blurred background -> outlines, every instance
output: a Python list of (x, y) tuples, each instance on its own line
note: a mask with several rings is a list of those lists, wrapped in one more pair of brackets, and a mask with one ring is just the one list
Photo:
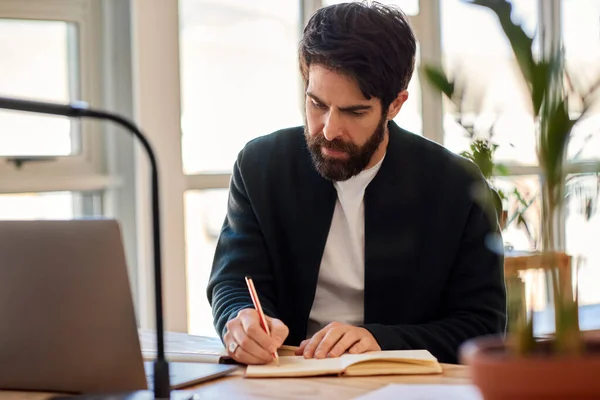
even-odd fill
[[(205, 289), (216, 242), (226, 210), (229, 179), (235, 156), (248, 140), (281, 128), (302, 124), (303, 90), (297, 66), (297, 45), (305, 22), (316, 9), (339, 1), (327, 0), (0, 0), (0, 95), (60, 102), (83, 100), (97, 107), (117, 112), (135, 120), (155, 145), (161, 171), (167, 329), (202, 335), (215, 335)], [(419, 41), (417, 66), (438, 65), (466, 88), (461, 110), (429, 85), (419, 68), (408, 86), (409, 98), (395, 121), (405, 129), (439, 143), (456, 153), (468, 152), (477, 137), (497, 145), (493, 160), (504, 167), (489, 179), (505, 193), (519, 193), (503, 200), (509, 220), (502, 234), (508, 251), (536, 251), (538, 247), (540, 173), (535, 146), (535, 128), (512, 51), (493, 12), (460, 0), (398, 0), (381, 2), (398, 5), (408, 14)], [(100, 216), (116, 217), (121, 223), (140, 326), (152, 326), (148, 165), (133, 140), (115, 126), (94, 122), (0, 111), (0, 219), (64, 219)], [(569, 197), (559, 229), (564, 233), (566, 252), (579, 257), (579, 289), (582, 328), (600, 328), (600, 220), (590, 196), (599, 191), (598, 175), (593, 168), (600, 156), (600, 113), (593, 113), (575, 127), (568, 149), (569, 175), (579, 184)], [(541, 47), (546, 40), (563, 44), (566, 64), (574, 77), (589, 82), (600, 76), (600, 0), (513, 0), (513, 20), (518, 20)], [(543, 313), (548, 303), (542, 275), (533, 272), (524, 278), (537, 289), (531, 301), (536, 310)], [(575, 102), (569, 108), (574, 115), (582, 111)], [(469, 133), (460, 122), (468, 121), (473, 128)], [(547, 329), (541, 319), (539, 330)]]

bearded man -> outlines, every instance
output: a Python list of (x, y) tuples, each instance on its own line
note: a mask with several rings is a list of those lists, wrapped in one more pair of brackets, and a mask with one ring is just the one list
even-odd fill
[[(469, 338), (504, 332), (506, 320), (506, 297), (503, 276), (503, 261), (496, 214), (473, 194), (487, 185), (474, 164), (421, 137), (405, 131), (392, 121), (408, 97), (407, 87), (415, 66), (416, 39), (405, 15), (397, 8), (374, 3), (345, 3), (319, 9), (308, 22), (299, 46), (299, 65), (305, 85), (305, 126), (280, 130), (249, 142), (240, 152), (233, 169), (227, 213), (217, 245), (207, 293), (213, 312), (215, 326), (231, 356), (242, 364), (270, 363), (274, 351), (283, 344), (299, 346), (296, 354), (318, 358), (378, 350), (427, 349), (442, 362), (456, 363), (459, 346)], [(245, 282), (245, 276), (252, 277), (270, 327), (270, 336), (262, 328)]]

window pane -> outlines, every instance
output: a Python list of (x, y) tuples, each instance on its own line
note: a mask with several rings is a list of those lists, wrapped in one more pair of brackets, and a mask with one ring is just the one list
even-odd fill
[[(478, 136), (489, 137), (490, 126), (495, 122), (493, 140), (500, 145), (496, 153), (497, 160), (517, 162), (523, 164), (536, 164), (533, 120), (527, 112), (529, 105), (526, 88), (521, 77), (509, 44), (494, 14), (486, 8), (469, 4), (460, 0), (445, 0), (440, 2), (441, 11), (441, 31), (443, 64), (450, 78), (457, 80), (464, 89), (463, 116), (474, 124)], [(459, 152), (467, 149), (470, 141), (466, 133), (455, 120), (455, 108), (444, 99), (445, 114), (444, 118), (445, 144), (451, 151)], [(528, 35), (534, 35), (537, 19), (537, 2), (530, 0), (513, 0), (513, 19), (520, 19)]]
[[(600, 79), (600, 0), (562, 0), (562, 28), (566, 59), (566, 64), (572, 80), (580, 89), (584, 93), (595, 83)], [(600, 107), (596, 106), (588, 118), (577, 125), (573, 128), (572, 139), (568, 153), (569, 157), (579, 159), (600, 157)], [(570, 105), (570, 111), (575, 114), (581, 113), (581, 103), (573, 101)]]
[(192, 334), (208, 336), (217, 336), (213, 324), (212, 313), (206, 295), (206, 289), (214, 255), (217, 240), (226, 214), (228, 189), (214, 189), (216, 190), (188, 191), (185, 195), (185, 218), (186, 226), (188, 301), (189, 317), (189, 332)]
[(566, 251), (575, 259), (581, 256), (581, 262), (579, 266), (579, 300), (581, 305), (600, 304), (600, 291), (598, 291), (598, 282), (600, 282), (600, 249), (597, 244), (600, 236), (600, 215), (596, 210), (597, 206), (596, 199), (600, 189), (600, 179), (595, 175), (577, 175), (570, 177), (569, 185), (571, 189), (567, 204), (566, 221)]
[[(75, 90), (73, 82), (76, 72), (71, 69), (76, 60), (74, 26), (70, 23), (58, 21), (40, 21), (0, 19), (0, 53), (2, 57), (0, 64), (0, 96), (19, 97), (65, 103), (70, 101)], [(14, 112), (0, 110), (0, 156), (29, 155), (69, 155), (77, 151), (76, 147), (77, 137), (72, 129), (74, 125), (66, 118)]]
[(100, 199), (98, 194), (93, 194), (74, 192), (51, 192), (47, 193), (34, 193), (0, 194), (0, 219), (5, 220), (68, 219), (79, 218), (85, 216), (97, 216), (101, 214)]
[(407, 100), (403, 105), (400, 111), (394, 120), (399, 126), (417, 135), (422, 135), (422, 108), (421, 87), (420, 78), (418, 72), (420, 65), (420, 55), (419, 46), (417, 42), (417, 50), (415, 68), (413, 75), (407, 89), (409, 96)]
[[(380, 3), (384, 4), (388, 4), (395, 5), (399, 6), (405, 14), (413, 16), (419, 14), (419, 0), (379, 0)], [(348, 0), (322, 0), (323, 6), (327, 6), (341, 3), (348, 2)], [(356, 0), (349, 0), (352, 1), (358, 1)]]
[(300, 30), (298, 0), (180, 0), (180, 31), (182, 98), (182, 146), (184, 170), (188, 174), (201, 172), (230, 171), (238, 152), (248, 140), (282, 128), (302, 125), (302, 87), (297, 62), (297, 48)]

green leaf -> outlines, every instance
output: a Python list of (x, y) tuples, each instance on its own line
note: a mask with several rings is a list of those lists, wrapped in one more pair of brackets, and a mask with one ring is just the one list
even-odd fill
[(571, 132), (576, 120), (571, 120), (568, 114), (566, 99), (560, 99), (555, 105), (549, 104), (544, 106), (540, 129), (540, 142), (538, 148), (538, 155), (540, 163), (545, 173), (546, 184), (549, 189), (550, 200), (558, 206), (562, 205), (565, 182), (565, 174), (564, 169), (566, 149), (570, 138)]
[(501, 164), (496, 164), (495, 167), (495, 169), (499, 175), (506, 176), (510, 175), (509, 174), (509, 171), (507, 167), (505, 165)]
[(454, 94), (455, 90), (455, 83), (449, 80), (446, 75), (443, 69), (435, 67), (430, 65), (425, 65), (422, 70), (427, 79), (434, 88), (443, 93), (450, 99), (453, 99)]
[(520, 25), (514, 23), (511, 18), (512, 10), (512, 4), (506, 0), (462, 0), (471, 4), (488, 8), (495, 13), (506, 36), (510, 44), (522, 74), (529, 86), (530, 91), (534, 92), (532, 82), (538, 79), (539, 70), (537, 69), (532, 49), (533, 39), (528, 36)]

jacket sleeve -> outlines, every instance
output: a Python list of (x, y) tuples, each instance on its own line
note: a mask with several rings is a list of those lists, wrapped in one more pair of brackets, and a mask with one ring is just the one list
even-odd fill
[(395, 325), (367, 324), (363, 326), (371, 332), (383, 350), (404, 349), (428, 349), (440, 362), (451, 363), (458, 363), (458, 349), (463, 342), (471, 338), (488, 334), (504, 333), (506, 325), (506, 291), (504, 281), (502, 246), (497, 227), (481, 207), (474, 202), (468, 215), (466, 226), (460, 243), (458, 252), (443, 295), (443, 317), (429, 323), (414, 325)]
[[(215, 327), (219, 335), (223, 337), (226, 323), (237, 315), (240, 310), (253, 306), (244, 277), (249, 276), (253, 279), (264, 313), (272, 317), (276, 317), (274, 281), (266, 245), (259, 223), (247, 191), (243, 167), (243, 158), (244, 150), (241, 151), (234, 166), (230, 185), (226, 217), (217, 242), (212, 268), (207, 288), (207, 296), (212, 309)], [(248, 168), (249, 174), (253, 165), (249, 164)]]

